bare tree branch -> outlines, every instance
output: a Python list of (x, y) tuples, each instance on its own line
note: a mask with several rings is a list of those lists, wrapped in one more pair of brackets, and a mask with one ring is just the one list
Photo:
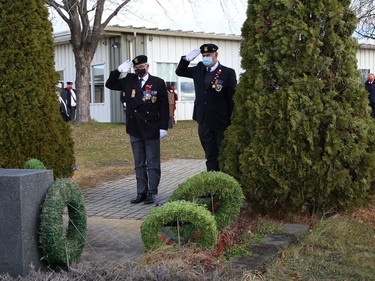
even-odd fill
[(115, 17), (122, 8), (130, 2), (130, 0), (127, 0), (122, 3), (122, 4), (117, 7), (113, 13), (109, 15), (102, 25), (103, 27), (103, 28), (108, 25), (111, 20)]

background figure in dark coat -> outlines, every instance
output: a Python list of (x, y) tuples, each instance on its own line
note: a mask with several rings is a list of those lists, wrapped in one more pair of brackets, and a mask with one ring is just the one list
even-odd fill
[[(233, 97), (237, 83), (236, 76), (234, 69), (226, 67), (220, 64), (218, 60), (218, 47), (213, 44), (204, 44), (198, 49), (194, 49), (187, 55), (182, 57), (176, 70), (178, 76), (193, 78), (195, 89), (195, 99), (193, 113), (193, 120), (198, 121), (198, 133), (203, 148), (205, 152), (207, 171), (219, 171), (218, 157), (219, 153), (220, 145), (224, 137), (224, 132), (229, 125), (234, 106)], [(189, 67), (190, 61), (194, 60), (201, 52), (203, 60), (195, 66)]]
[(60, 105), (60, 112), (63, 120), (67, 122), (70, 120), (68, 108), (68, 92), (63, 90), (61, 86), (59, 86), (59, 90), (58, 97)]
[(73, 89), (73, 82), (67, 82), (67, 87), (62, 90), (62, 96), (66, 97), (66, 101), (68, 112), (68, 116), (69, 114), (70, 121), (72, 121), (76, 119), (76, 110), (77, 94), (75, 89)]
[[(160, 160), (160, 139), (164, 138), (167, 134), (169, 117), (169, 111), (168, 96), (165, 81), (158, 77), (150, 75), (148, 72), (149, 67), (146, 56), (140, 55), (133, 59), (133, 61), (126, 61), (119, 66), (117, 70), (112, 71), (106, 83), (106, 87), (112, 90), (122, 91), (125, 95), (123, 98), (126, 104), (126, 132), (130, 135), (130, 139), (135, 163), (135, 168), (137, 184), (137, 197), (130, 203), (139, 203), (144, 201), (145, 204), (150, 204), (155, 202), (161, 175)], [(127, 73), (124, 78), (120, 78), (120, 71)], [(133, 65), (136, 73), (128, 73)]]
[(374, 78), (375, 78), (374, 74), (370, 73), (368, 78), (366, 82), (365, 83), (365, 89), (368, 91), (369, 95), (369, 102), (372, 109), (371, 117), (375, 118), (375, 85)]

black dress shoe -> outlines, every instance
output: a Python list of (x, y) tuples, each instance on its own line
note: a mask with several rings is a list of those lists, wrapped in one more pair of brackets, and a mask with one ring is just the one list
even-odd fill
[(144, 194), (140, 193), (142, 194), (138, 194), (136, 198), (137, 199), (131, 200), (132, 205), (133, 204), (137, 204), (142, 202), (146, 200), (147, 196), (148, 195)]
[(156, 195), (154, 194), (148, 194), (146, 199), (144, 200), (144, 204), (151, 204), (155, 203), (156, 199)]

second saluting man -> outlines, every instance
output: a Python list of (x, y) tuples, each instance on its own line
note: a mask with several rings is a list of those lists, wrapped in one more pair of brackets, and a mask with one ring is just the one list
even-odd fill
[[(126, 105), (126, 132), (129, 134), (134, 158), (137, 187), (137, 197), (130, 202), (134, 204), (143, 202), (146, 204), (151, 204), (155, 202), (161, 175), (160, 152), (160, 140), (167, 136), (169, 116), (169, 109), (168, 96), (165, 81), (159, 77), (153, 76), (148, 73), (149, 65), (147, 62), (147, 56), (141, 55), (136, 57), (131, 61), (126, 61), (115, 70), (111, 72), (109, 77), (106, 83), (106, 87), (110, 89), (124, 92), (124, 98)], [(120, 72), (128, 73), (124, 78), (120, 78)], [(129, 73), (130, 69), (134, 66), (135, 73)]]
[[(214, 44), (210, 43), (208, 44), (203, 44), (199, 49), (195, 49), (185, 56), (182, 56), (175, 73), (179, 76), (192, 78), (194, 82), (195, 92), (195, 97), (193, 113), (193, 120), (198, 121), (198, 133), (200, 141), (205, 153), (207, 171), (220, 171), (218, 160), (220, 146), (223, 139), (225, 130), (229, 126), (231, 117), (234, 107), (233, 95), (234, 95), (237, 82), (234, 69), (222, 65), (218, 60), (218, 47)], [(200, 53), (202, 56), (202, 61), (195, 66), (189, 66), (190, 62), (194, 60)]]

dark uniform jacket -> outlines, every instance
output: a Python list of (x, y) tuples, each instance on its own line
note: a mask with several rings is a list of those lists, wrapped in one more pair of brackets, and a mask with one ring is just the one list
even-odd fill
[[(72, 95), (70, 91), (70, 90), (66, 89), (68, 88), (63, 88), (61, 94), (62, 97), (66, 103), (68, 109), (72, 107), (71, 104)], [(73, 91), (77, 94), (76, 90), (74, 88)], [(77, 104), (77, 101), (76, 102)]]
[(230, 118), (234, 108), (233, 96), (235, 92), (235, 88), (237, 83), (235, 70), (224, 66), (219, 63), (218, 67), (208, 75), (210, 75), (209, 84), (205, 83), (205, 76), (206, 68), (201, 61), (196, 66), (188, 67), (190, 62), (186, 60), (182, 57), (176, 70), (177, 75), (193, 79), (195, 88), (195, 97), (193, 113), (193, 120), (196, 120), (200, 124), (210, 129), (221, 128), (226, 128), (230, 123)]
[(138, 76), (133, 73), (129, 73), (123, 78), (119, 79), (120, 73), (118, 70), (114, 70), (110, 74), (105, 86), (112, 90), (122, 91), (126, 94), (124, 98), (126, 105), (126, 132), (135, 137), (146, 139), (156, 139), (160, 137), (160, 129), (168, 130), (169, 114), (168, 96), (165, 82), (160, 78), (149, 74), (149, 77), (141, 90)]
[(370, 103), (375, 104), (375, 81), (372, 83), (371, 83), (367, 80), (365, 83), (365, 89), (368, 91), (369, 95), (369, 99)]

